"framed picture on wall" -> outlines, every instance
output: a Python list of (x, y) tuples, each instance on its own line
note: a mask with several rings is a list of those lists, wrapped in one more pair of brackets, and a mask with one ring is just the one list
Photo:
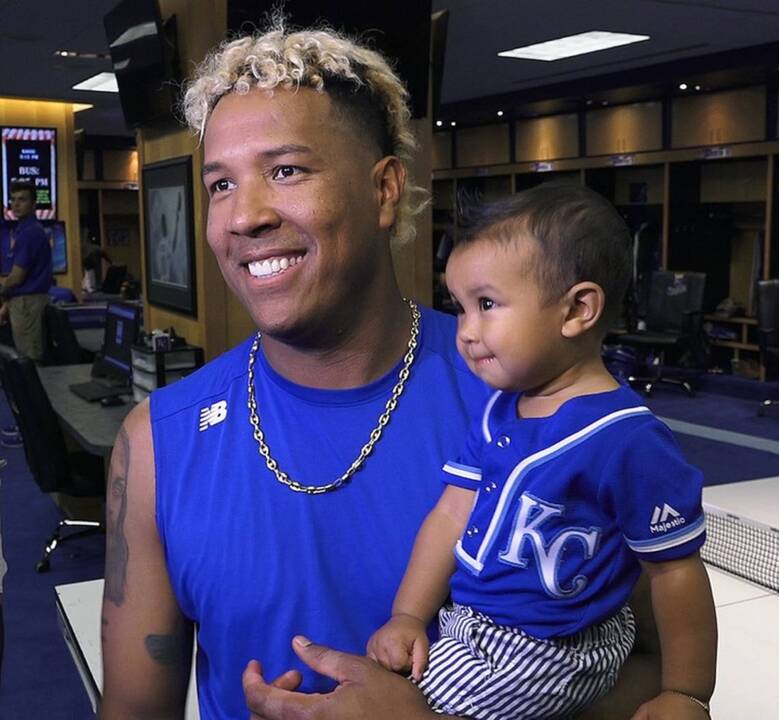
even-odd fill
[(152, 305), (168, 308), (193, 316), (197, 315), (196, 294), (192, 186), (192, 164), (190, 155), (144, 166), (142, 172), (144, 224), (144, 241), (146, 276), (146, 300)]

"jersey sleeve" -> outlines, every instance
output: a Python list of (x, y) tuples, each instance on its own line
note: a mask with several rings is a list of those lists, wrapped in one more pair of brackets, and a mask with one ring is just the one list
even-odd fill
[(494, 393), (482, 409), (473, 418), (464, 444), (459, 454), (445, 462), (442, 469), (442, 481), (448, 485), (453, 485), (474, 491), (479, 489), (482, 478), (482, 457), (483, 449), (491, 440), (489, 424), (490, 415), (494, 405), (501, 393)]
[(606, 505), (610, 507), (629, 547), (641, 561), (660, 562), (683, 558), (697, 551), (705, 542), (705, 519), (701, 504), (703, 480), (701, 472), (685, 460), (670, 430), (656, 418), (650, 417), (620, 439), (602, 479)]

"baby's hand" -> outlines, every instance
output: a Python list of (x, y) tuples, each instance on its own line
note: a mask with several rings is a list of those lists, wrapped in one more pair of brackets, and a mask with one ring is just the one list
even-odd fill
[(425, 624), (419, 619), (410, 615), (399, 614), (394, 616), (371, 637), (367, 645), (367, 655), (388, 669), (398, 672), (411, 670), (412, 678), (418, 682), (427, 666), (429, 645)]

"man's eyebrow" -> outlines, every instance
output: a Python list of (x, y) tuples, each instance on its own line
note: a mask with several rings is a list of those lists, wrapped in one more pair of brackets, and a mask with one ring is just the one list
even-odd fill
[[(256, 157), (262, 161), (271, 161), (283, 156), (293, 154), (313, 154), (312, 149), (308, 146), (296, 144), (286, 144), (264, 150), (256, 154)], [(213, 172), (221, 171), (224, 167), (224, 164), (218, 161), (206, 163), (202, 166), (201, 177)]]

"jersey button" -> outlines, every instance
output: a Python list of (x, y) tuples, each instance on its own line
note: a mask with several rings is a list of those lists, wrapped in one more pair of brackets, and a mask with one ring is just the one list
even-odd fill
[(510, 437), (504, 435), (497, 439), (497, 446), (502, 449), (507, 447), (510, 445), (511, 441)]
[(479, 530), (477, 526), (472, 526), (466, 530), (466, 536), (471, 537), (478, 534)]

